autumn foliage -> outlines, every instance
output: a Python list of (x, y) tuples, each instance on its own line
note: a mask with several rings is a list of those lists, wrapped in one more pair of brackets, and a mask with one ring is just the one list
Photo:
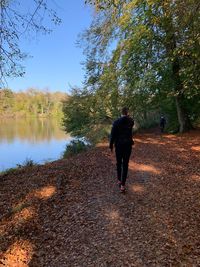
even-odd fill
[(200, 132), (196, 131), (191, 133), (182, 135), (161, 135), (153, 133), (135, 135), (135, 143), (129, 167), (128, 189), (126, 194), (120, 194), (116, 182), (115, 161), (114, 154), (110, 153), (107, 143), (100, 144), (95, 148), (72, 157), (42, 166), (36, 166), (19, 170), (12, 174), (1, 176), (0, 212), (1, 216), (0, 229), (0, 266), (14, 267), (97, 266), (139, 266), (200, 266), (200, 235), (199, 231), (200, 219), (199, 207), (200, 177), (199, 173), (200, 167)]

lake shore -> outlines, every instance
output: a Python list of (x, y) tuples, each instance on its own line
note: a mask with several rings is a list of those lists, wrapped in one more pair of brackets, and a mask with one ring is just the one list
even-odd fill
[(199, 177), (200, 131), (193, 132), (181, 135), (159, 134), (152, 133), (136, 134), (135, 139), (135, 144), (129, 166), (129, 176), (127, 182), (127, 191), (125, 195), (119, 193), (116, 183), (115, 156), (109, 152), (108, 143), (101, 143), (96, 147), (75, 156), (43, 165), (25, 168), (9, 174), (0, 176), (1, 185), (0, 204), (1, 221), (0, 228), (0, 262), (6, 266), (52, 267), (57, 266), (105, 266), (105, 261), (108, 266), (163, 266), (184, 264), (186, 266), (196, 266), (200, 265), (199, 228), (200, 221), (199, 208), (200, 176)]
[(63, 129), (61, 122), (56, 119), (34, 118), (18, 119), (14, 119), (10, 118), (8, 119), (0, 120), (0, 172), (10, 168), (15, 168), (19, 164), (24, 165), (27, 160), (35, 162), (40, 164), (44, 162), (55, 160), (61, 158), (66, 146), (70, 142), (71, 138), (70, 135), (66, 134)]

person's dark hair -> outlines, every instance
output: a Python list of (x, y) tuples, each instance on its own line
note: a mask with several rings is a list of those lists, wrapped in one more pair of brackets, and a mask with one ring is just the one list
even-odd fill
[(127, 107), (123, 107), (121, 113), (122, 111), (122, 115), (128, 115), (129, 109)]

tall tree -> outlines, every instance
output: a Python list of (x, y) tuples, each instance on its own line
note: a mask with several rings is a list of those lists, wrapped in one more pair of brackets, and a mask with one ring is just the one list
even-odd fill
[[(106, 62), (115, 60), (121, 82), (121, 86), (118, 90), (123, 96), (127, 95), (127, 99), (140, 99), (140, 106), (151, 108), (154, 103), (154, 108), (163, 109), (162, 104), (165, 103), (165, 98), (171, 98), (175, 102), (179, 124), (179, 131), (182, 132), (191, 128), (191, 121), (192, 117), (189, 99), (193, 99), (197, 106), (197, 99), (200, 95), (199, 90), (199, 75), (200, 63), (199, 24), (200, 20), (199, 11), (200, 6), (199, 1), (195, 0), (172, 1), (172, 0), (161, 1), (157, 0), (126, 0), (128, 1), (115, 0), (105, 1), (98, 0), (85, 2), (96, 5), (97, 14), (97, 18), (89, 30), (90, 54), (88, 58), (95, 57), (96, 67), (102, 60), (102, 51), (109, 51), (109, 44), (114, 40), (116, 44), (116, 48), (114, 54), (118, 53), (118, 57), (111, 58)], [(96, 89), (100, 79), (97, 79), (93, 85)], [(96, 23), (99, 19), (101, 24)], [(146, 111), (144, 108), (144, 115)]]

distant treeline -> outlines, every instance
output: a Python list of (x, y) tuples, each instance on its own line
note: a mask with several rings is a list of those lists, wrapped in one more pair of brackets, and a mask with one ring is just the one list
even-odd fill
[(26, 91), (14, 92), (8, 88), (0, 90), (0, 117), (27, 117), (31, 116), (36, 117), (61, 117), (62, 113), (63, 101), (66, 100), (67, 96), (65, 93), (57, 92), (52, 93), (52, 92), (37, 90), (39, 89), (27, 89)]

